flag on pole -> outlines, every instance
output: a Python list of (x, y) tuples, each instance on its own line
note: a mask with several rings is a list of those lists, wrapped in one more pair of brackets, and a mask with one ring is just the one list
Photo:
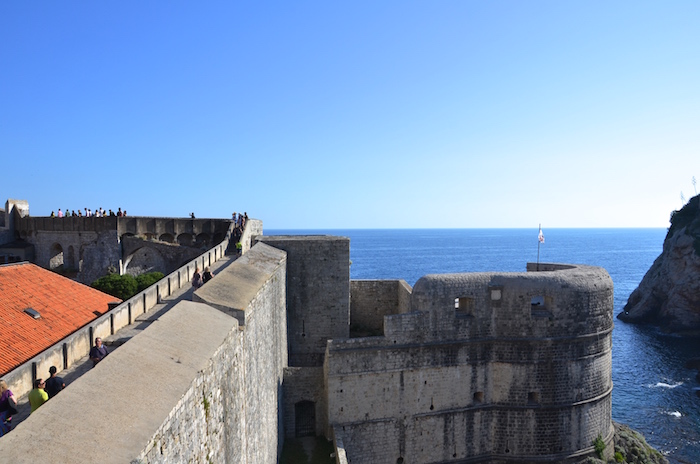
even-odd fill
[(544, 243), (545, 241), (543, 233), (541, 228), (540, 226), (538, 237), (539, 243)]

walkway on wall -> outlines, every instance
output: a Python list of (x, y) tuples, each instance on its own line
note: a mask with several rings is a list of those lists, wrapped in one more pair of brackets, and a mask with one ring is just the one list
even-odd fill
[[(170, 296), (163, 299), (161, 303), (155, 305), (148, 311), (136, 317), (133, 323), (125, 327), (108, 337), (103, 337), (103, 341), (109, 351), (113, 351), (144, 330), (179, 302), (183, 300), (192, 300), (193, 289), (192, 285), (185, 285), (179, 289), (175, 290)], [(66, 388), (70, 388), (70, 384), (92, 369), (92, 363), (89, 359), (89, 356), (85, 356), (70, 367), (57, 374), (65, 380)], [(13, 429), (30, 415), (30, 406), (28, 400), (28, 394), (18, 398), (18, 414), (13, 415)], [(227, 254), (211, 265), (210, 269), (213, 273), (215, 278), (218, 273), (237, 259), (239, 255), (231, 255)], [(41, 372), (36, 375), (44, 379), (48, 378), (48, 372)]]

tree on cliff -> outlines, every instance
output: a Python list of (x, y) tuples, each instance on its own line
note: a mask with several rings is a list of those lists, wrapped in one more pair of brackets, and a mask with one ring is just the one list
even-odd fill
[(671, 213), (671, 225), (665, 238), (661, 255), (656, 259), (638, 287), (631, 294), (623, 310), (618, 316), (622, 321), (652, 323), (660, 326), (666, 330), (677, 332), (694, 331), (700, 330), (700, 194), (690, 199), (682, 209)]

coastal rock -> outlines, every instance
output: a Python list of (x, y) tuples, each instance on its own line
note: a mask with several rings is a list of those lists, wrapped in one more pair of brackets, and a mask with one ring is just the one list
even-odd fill
[(700, 195), (692, 198), (681, 210), (672, 212), (671, 225), (664, 241), (662, 253), (654, 262), (637, 288), (631, 294), (623, 310), (618, 316), (622, 321), (654, 324), (669, 332), (690, 333), (700, 331)]
[[(670, 462), (661, 453), (649, 445), (643, 435), (635, 431), (625, 424), (618, 423), (613, 421), (614, 429), (614, 455), (613, 460), (607, 460), (611, 463), (618, 462), (641, 464), (667, 464)], [(606, 461), (593, 457), (589, 457), (585, 460), (578, 464), (606, 464)]]

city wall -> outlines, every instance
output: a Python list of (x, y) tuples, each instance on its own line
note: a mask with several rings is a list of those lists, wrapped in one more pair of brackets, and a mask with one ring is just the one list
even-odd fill
[(166, 276), (158, 282), (94, 320), (89, 324), (79, 329), (53, 346), (3, 376), (13, 393), (19, 397), (32, 390), (33, 380), (44, 375), (52, 365), (60, 371), (71, 366), (88, 355), (94, 337), (106, 337), (112, 335), (122, 328), (133, 323), (137, 316), (146, 312), (159, 302), (161, 298), (168, 296), (183, 286), (189, 285), (195, 267), (203, 268), (222, 258), (228, 245), (228, 236), (224, 241)]
[(287, 310), (289, 367), (284, 374), (284, 402), (282, 406), (285, 420), (285, 434), (289, 437), (316, 436), (328, 429), (327, 414), (327, 394), (325, 388), (323, 365), (327, 339), (349, 337), (350, 288), (349, 267), (349, 238), (324, 235), (304, 236), (257, 236), (254, 240), (287, 252)]
[[(88, 284), (105, 275), (110, 268), (124, 274), (132, 261), (134, 267), (145, 268), (163, 265), (155, 270), (168, 273), (181, 262), (178, 257), (186, 260), (191, 253), (199, 254), (201, 250), (220, 242), (225, 238), (232, 223), (223, 219), (201, 219), (105, 216), (107, 217), (32, 217), (15, 215), (15, 230), (21, 238), (35, 247), (35, 263), (50, 270), (60, 268), (78, 271), (78, 280)], [(125, 247), (121, 241), (130, 237), (140, 237), (141, 241), (132, 240)], [(183, 246), (181, 250), (168, 249), (166, 244), (178, 244)], [(184, 247), (194, 247), (191, 251)], [(172, 262), (178, 262), (174, 267)]]
[(409, 312), (410, 306), (411, 287), (403, 280), (353, 280), (350, 282), (351, 304), (350, 310), (351, 316), (351, 330), (366, 331), (380, 334), (384, 333), (384, 316)]
[[(261, 243), (219, 273), (212, 281), (194, 293), (200, 301), (213, 300), (219, 309), (204, 303), (182, 301), (60, 394), (40, 408), (0, 441), (3, 459), (18, 463), (36, 462), (49, 456), (58, 462), (73, 462), (78, 444), (81, 459), (86, 462), (130, 462), (147, 463), (190, 462), (197, 463), (228, 462), (253, 463), (276, 462), (282, 444), (281, 385), (286, 356), (285, 323), (285, 254)], [(229, 305), (223, 305), (222, 291), (228, 294)], [(231, 287), (247, 289), (242, 292), (231, 292)], [(235, 315), (244, 313), (245, 325)], [(61, 427), (46, 427), (47, 423), (61, 424)]]
[(350, 275), (349, 238), (323, 235), (312, 236), (256, 236), (255, 240), (285, 251), (288, 255), (287, 270), (287, 315), (289, 339), (289, 365), (297, 367), (322, 367), (327, 339), (344, 338), (349, 337)]
[(599, 434), (609, 445), (612, 439), (611, 402), (612, 281), (603, 269), (583, 266), (553, 266), (550, 271), (506, 274), (488, 273), (423, 276), (413, 288), (410, 313), (385, 316), (385, 336), (329, 341), (326, 361), (329, 423), (337, 442), (339, 438), (349, 461), (386, 463), (407, 462), (459, 462), (472, 459), (495, 462), (501, 460), (531, 460), (539, 462), (565, 462), (593, 452), (592, 442)]

